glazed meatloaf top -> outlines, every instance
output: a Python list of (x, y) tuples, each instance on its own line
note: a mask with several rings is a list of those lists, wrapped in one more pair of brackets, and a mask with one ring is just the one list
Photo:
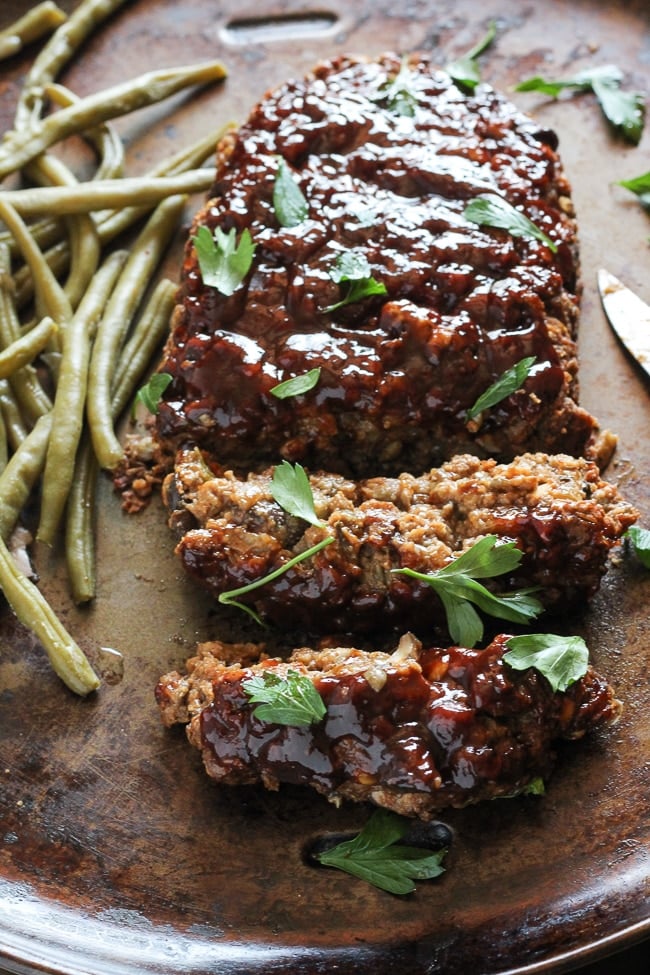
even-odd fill
[[(172, 330), (160, 368), (172, 376), (157, 418), (158, 439), (170, 452), (187, 443), (197, 444), (224, 465), (255, 470), (281, 458), (355, 477), (421, 472), (460, 451), (507, 460), (530, 449), (595, 457), (600, 447), (596, 421), (577, 405), (575, 338), (579, 293), (575, 223), (568, 185), (556, 149), (556, 140), (486, 84), (467, 94), (423, 55), (407, 60), (389, 54), (374, 60), (341, 57), (265, 95), (242, 126), (220, 144), (212, 197), (196, 218), (187, 246)], [(193, 239), (201, 226), (241, 240), (248, 229), (255, 248), (251, 267), (229, 297), (203, 280)], [(554, 243), (470, 222), (464, 211), (471, 199), (494, 193), (528, 216)], [(536, 360), (522, 388), (470, 421), (467, 408), (507, 369), (528, 355)], [(281, 167), (304, 196), (306, 208), (295, 225), (286, 226), (274, 196)], [(318, 381), (310, 391), (280, 400), (272, 391), (278, 383), (320, 369)], [(357, 299), (359, 279), (379, 284), (378, 293)], [(350, 254), (358, 271), (349, 274)]]

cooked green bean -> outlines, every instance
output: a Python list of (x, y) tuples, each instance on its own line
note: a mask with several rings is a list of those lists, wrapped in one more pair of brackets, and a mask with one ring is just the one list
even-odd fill
[(53, 81), (84, 41), (101, 22), (106, 19), (124, 4), (127, 0), (82, 0), (69, 17), (55, 32), (36, 57), (26, 77), (16, 111), (15, 127), (20, 128), (29, 125), (40, 116), (43, 106), (43, 86)]
[(99, 687), (99, 680), (82, 651), (63, 626), (38, 588), (18, 570), (12, 557), (4, 542), (0, 539), (0, 587), (19, 621), (34, 633), (45, 649), (55, 672), (71, 690), (80, 695), (86, 695)]
[(47, 212), (55, 212), (59, 216), (89, 212), (105, 208), (115, 209), (135, 204), (157, 203), (167, 197), (181, 193), (185, 194), (206, 191), (214, 181), (214, 171), (210, 169), (198, 169), (168, 177), (151, 178), (147, 176), (106, 180), (97, 180), (70, 186), (42, 187), (0, 192), (0, 202), (9, 202), (24, 218)]
[(83, 426), (91, 343), (91, 338), (101, 317), (111, 292), (128, 256), (124, 250), (109, 257), (95, 275), (76, 312), (70, 321), (63, 336), (62, 354), (53, 409), (53, 423), (56, 434), (49, 442), (42, 484), (40, 520), (37, 535), (39, 540), (53, 544), (74, 478), (75, 458)]
[(6, 379), (25, 365), (32, 362), (35, 357), (45, 348), (52, 336), (57, 330), (57, 326), (53, 319), (46, 317), (33, 328), (0, 352), (0, 378)]
[(52, 428), (52, 415), (50, 411), (39, 419), (33, 428), (10, 457), (4, 470), (0, 475), (0, 496), (2, 500), (0, 507), (0, 538), (8, 539), (44, 468), (47, 448)]
[(113, 469), (123, 457), (123, 451), (115, 433), (112, 415), (111, 400), (115, 369), (122, 344), (142, 295), (143, 283), (149, 280), (178, 223), (185, 201), (183, 196), (173, 196), (159, 204), (137, 239), (109, 301), (95, 340), (90, 366), (87, 402), (87, 414), (96, 455), (102, 468)]
[(27, 436), (28, 431), (7, 379), (0, 379), (0, 408), (3, 418), (8, 442), (12, 450), (16, 450)]
[(37, 305), (43, 310), (42, 318), (48, 313), (62, 329), (72, 316), (72, 309), (68, 299), (46, 262), (40, 249), (31, 236), (28, 228), (12, 205), (4, 199), (0, 199), (0, 217), (13, 234), (30, 269), (34, 280)]
[(14, 56), (27, 44), (39, 39), (46, 34), (50, 33), (67, 20), (66, 14), (50, 0), (46, 0), (34, 7), (8, 27), (0, 31), (0, 60)]
[(77, 457), (74, 476), (67, 506), (65, 530), (65, 548), (67, 569), (71, 593), (76, 604), (83, 604), (94, 599), (96, 592), (95, 559), (95, 498), (99, 468), (90, 440), (83, 439)]
[[(123, 176), (124, 166), (124, 145), (115, 128), (109, 123), (105, 123), (83, 133), (85, 139), (94, 145), (100, 158), (100, 162), (94, 177), (96, 179), (113, 179)], [(46, 86), (46, 92), (49, 100), (60, 106), (66, 107), (79, 101), (79, 97), (62, 85), (54, 83)]]
[(9, 457), (9, 451), (7, 439), (7, 434), (1, 410), (0, 413), (0, 476), (6, 468)]
[(6, 134), (0, 148), (0, 178), (20, 168), (53, 145), (71, 135), (86, 131), (108, 120), (158, 102), (190, 86), (207, 84), (224, 79), (226, 73), (222, 63), (213, 61), (200, 64), (147, 73), (131, 80), (80, 99), (73, 104), (41, 119), (26, 128), (15, 129)]

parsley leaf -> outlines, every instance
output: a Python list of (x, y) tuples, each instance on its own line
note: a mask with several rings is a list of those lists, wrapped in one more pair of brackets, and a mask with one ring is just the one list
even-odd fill
[(204, 284), (215, 288), (225, 296), (231, 296), (244, 279), (251, 267), (256, 246), (253, 242), (248, 228), (243, 231), (237, 245), (235, 228), (231, 228), (227, 235), (217, 226), (213, 235), (206, 226), (200, 226), (193, 240)]
[(350, 250), (340, 254), (335, 262), (335, 266), (330, 272), (330, 277), (337, 283), (344, 286), (343, 298), (338, 302), (325, 308), (325, 312), (330, 312), (350, 304), (355, 303), (369, 296), (386, 294), (387, 290), (384, 284), (376, 280), (371, 273), (371, 267), (364, 253), (357, 250)]
[(463, 214), (466, 219), (479, 225), (485, 225), (505, 229), (513, 236), (525, 238), (534, 238), (545, 244), (553, 253), (557, 253), (557, 245), (532, 221), (524, 214), (501, 197), (494, 194), (486, 194), (475, 197), (465, 208)]
[(564, 691), (588, 672), (589, 651), (583, 639), (578, 636), (563, 637), (551, 634), (529, 634), (511, 637), (506, 644), (510, 649), (503, 655), (503, 659), (512, 669), (523, 670), (534, 668), (548, 680), (554, 692)]
[(622, 71), (616, 65), (606, 65), (585, 70), (563, 80), (550, 80), (537, 76), (525, 80), (516, 87), (516, 91), (534, 91), (556, 98), (565, 88), (583, 92), (591, 90), (595, 95), (605, 117), (615, 129), (619, 130), (626, 139), (635, 145), (639, 143), (643, 131), (645, 110), (644, 99), (641, 93), (621, 90), (620, 85), (623, 79)]
[(625, 534), (632, 544), (633, 550), (641, 562), (645, 567), (650, 569), (650, 530), (635, 525), (630, 527)]
[(414, 75), (408, 65), (407, 59), (403, 57), (399, 72), (390, 78), (381, 86), (376, 100), (386, 102), (387, 107), (397, 115), (414, 117), (418, 102), (418, 93), (413, 84)]
[(172, 375), (163, 372), (153, 374), (147, 383), (140, 388), (135, 395), (134, 408), (133, 412), (135, 412), (135, 405), (140, 401), (150, 414), (156, 415), (159, 410), (159, 406), (163, 393), (172, 381)]
[(253, 712), (257, 720), (278, 724), (298, 727), (310, 725), (321, 720), (326, 715), (326, 707), (312, 681), (306, 676), (289, 669), (285, 677), (281, 677), (276, 673), (266, 671), (242, 682), (242, 688), (249, 697), (251, 702), (259, 705)]
[(272, 395), (279, 399), (285, 399), (304, 394), (314, 388), (317, 384), (320, 378), (321, 370), (319, 366), (303, 374), (291, 378), (280, 383), (269, 390)]
[(521, 387), (527, 378), (536, 360), (535, 356), (524, 358), (508, 369), (478, 397), (473, 405), (467, 412), (466, 416), (467, 420), (473, 419), (480, 413), (505, 399)]
[(478, 57), (490, 46), (496, 36), (496, 24), (492, 22), (485, 36), (469, 51), (464, 55), (448, 63), (445, 69), (455, 83), (462, 88), (474, 91), (481, 79), (477, 62)]
[(627, 189), (636, 195), (644, 209), (650, 211), (650, 170), (643, 175), (633, 178), (619, 181), (619, 185)]
[(426, 583), (438, 594), (445, 610), (449, 631), (453, 640), (463, 647), (474, 647), (482, 638), (484, 630), (482, 622), (474, 606), (493, 617), (523, 624), (538, 615), (543, 607), (537, 599), (531, 596), (532, 589), (518, 590), (499, 597), (475, 580), (482, 578), (492, 578), (512, 571), (518, 566), (523, 554), (513, 542), (500, 542), (496, 535), (487, 535), (451, 562), (435, 573), (425, 574), (408, 568), (391, 570)]
[(318, 527), (323, 527), (323, 523), (318, 517), (315, 511), (313, 495), (308, 477), (303, 467), (297, 462), (294, 466), (284, 459), (281, 464), (274, 468), (271, 488), (271, 492), (274, 499), (285, 511)]
[(284, 159), (280, 159), (273, 192), (273, 205), (276, 216), (281, 226), (286, 227), (295, 227), (304, 221), (308, 214), (308, 206), (307, 201)]
[(334, 867), (365, 881), (380, 889), (396, 895), (411, 894), (415, 889), (414, 880), (423, 880), (435, 878), (444, 872), (442, 861), (447, 851), (443, 850), (432, 852), (426, 848), (401, 845), (399, 841), (408, 829), (409, 823), (385, 810), (377, 810), (355, 838), (342, 842), (332, 849), (314, 855), (323, 865)]

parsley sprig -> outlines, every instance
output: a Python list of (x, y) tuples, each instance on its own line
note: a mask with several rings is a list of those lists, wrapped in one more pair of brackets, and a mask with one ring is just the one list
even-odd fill
[(303, 374), (298, 375), (286, 380), (271, 388), (269, 392), (278, 399), (285, 399), (305, 394), (313, 389), (319, 382), (321, 371), (321, 367), (316, 367)]
[(330, 277), (337, 283), (342, 286), (343, 295), (341, 300), (325, 308), (325, 312), (331, 312), (340, 308), (359, 301), (367, 297), (386, 294), (387, 290), (384, 284), (373, 277), (370, 265), (365, 255), (359, 250), (344, 251), (337, 257), (334, 268), (330, 272)]
[(309, 677), (294, 670), (288, 670), (285, 677), (269, 670), (243, 681), (241, 686), (253, 704), (258, 704), (253, 713), (257, 720), (278, 724), (303, 728), (319, 721), (327, 714), (325, 704)]
[(516, 90), (539, 92), (556, 99), (562, 91), (568, 89), (577, 92), (593, 91), (604, 116), (616, 131), (620, 131), (624, 138), (635, 145), (639, 143), (643, 131), (645, 110), (644, 98), (641, 93), (621, 89), (623, 74), (617, 66), (611, 64), (587, 69), (565, 79), (552, 80), (537, 76), (525, 80), (516, 86)]
[(542, 604), (531, 595), (532, 589), (516, 590), (506, 595), (495, 595), (477, 580), (484, 578), (494, 578), (512, 571), (519, 565), (523, 554), (513, 542), (501, 542), (496, 535), (487, 535), (451, 562), (436, 572), (427, 574), (418, 572), (409, 568), (398, 569), (392, 571), (426, 583), (437, 593), (443, 605), (450, 634), (453, 640), (462, 646), (472, 648), (483, 638), (484, 626), (475, 606), (489, 616), (518, 623), (525, 623), (534, 618), (542, 611)]
[(636, 195), (642, 207), (650, 212), (650, 170), (640, 176), (624, 180), (620, 180), (618, 184)]
[(204, 284), (215, 288), (225, 296), (231, 296), (244, 280), (251, 267), (256, 246), (253, 242), (249, 230), (244, 228), (238, 243), (236, 239), (236, 232), (234, 227), (226, 234), (217, 226), (212, 234), (205, 225), (199, 227), (193, 240)]
[(274, 184), (273, 197), (273, 207), (280, 226), (289, 228), (297, 226), (305, 220), (308, 214), (308, 203), (291, 171), (284, 160), (280, 159)]
[(399, 71), (394, 75), (388, 78), (379, 88), (376, 100), (385, 102), (388, 109), (398, 115), (409, 117), (413, 117), (416, 111), (419, 96), (414, 84), (414, 74), (409, 67), (407, 59), (403, 57), (401, 63)]
[(478, 59), (488, 48), (496, 38), (496, 24), (492, 22), (483, 38), (465, 54), (447, 64), (445, 69), (455, 83), (461, 87), (473, 92), (481, 80)]
[(367, 882), (380, 889), (396, 895), (407, 895), (415, 890), (415, 880), (426, 880), (435, 878), (444, 872), (442, 861), (446, 853), (446, 849), (433, 852), (426, 848), (404, 845), (399, 842), (410, 827), (407, 821), (385, 810), (377, 810), (357, 836), (315, 856), (323, 865), (337, 868)]
[(534, 238), (545, 244), (553, 253), (557, 252), (557, 245), (532, 221), (523, 213), (503, 198), (495, 194), (484, 194), (476, 197), (465, 207), (463, 214), (466, 219), (480, 226), (484, 225), (503, 229), (507, 231), (513, 236), (524, 238)]
[(150, 414), (157, 415), (159, 411), (159, 406), (164, 392), (172, 381), (172, 376), (168, 373), (163, 372), (159, 373), (154, 373), (148, 381), (137, 392), (135, 396), (133, 413), (138, 402), (142, 404)]
[(508, 650), (503, 656), (503, 660), (513, 669), (522, 670), (534, 668), (546, 678), (554, 692), (567, 690), (571, 685), (584, 676), (587, 671), (589, 659), (589, 651), (583, 639), (578, 636), (564, 636), (537, 633), (511, 637), (507, 642)]
[(467, 412), (466, 419), (471, 420), (487, 409), (501, 402), (521, 387), (526, 380), (536, 360), (535, 356), (523, 358), (511, 367), (503, 372), (500, 377), (481, 394)]
[(641, 562), (646, 568), (650, 569), (650, 530), (637, 525), (633, 525), (626, 531), (625, 536), (630, 542), (635, 553)]

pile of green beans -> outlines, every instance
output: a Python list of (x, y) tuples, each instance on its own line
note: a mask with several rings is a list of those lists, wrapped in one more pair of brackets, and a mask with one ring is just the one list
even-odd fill
[[(167, 278), (154, 283), (162, 257), (178, 229), (188, 194), (207, 191), (212, 182), (214, 149), (227, 126), (160, 163), (140, 178), (125, 176), (125, 148), (111, 123), (114, 118), (164, 99), (189, 86), (212, 84), (226, 77), (222, 64), (214, 62), (153, 72), (85, 97), (78, 97), (55, 80), (86, 38), (127, 0), (82, 0), (69, 17), (48, 0), (0, 32), (0, 59), (15, 55), (24, 45), (49, 35), (27, 74), (16, 108), (14, 127), (0, 142), (0, 182), (13, 175), (12, 185), (29, 182), (28, 188), (0, 188), (0, 587), (18, 619), (38, 637), (60, 679), (74, 692), (84, 696), (99, 687), (99, 679), (81, 648), (62, 625), (36, 585), (18, 567), (10, 552), (11, 537), (28, 502), (39, 496), (37, 539), (51, 547), (62, 537), (72, 600), (79, 605), (95, 597), (94, 503), (99, 469), (114, 470), (125, 456), (115, 428), (165, 338), (174, 303), (175, 285)], [(51, 149), (72, 134), (87, 141), (97, 156), (93, 177), (81, 182)], [(132, 237), (127, 251), (113, 245), (129, 230)]]

